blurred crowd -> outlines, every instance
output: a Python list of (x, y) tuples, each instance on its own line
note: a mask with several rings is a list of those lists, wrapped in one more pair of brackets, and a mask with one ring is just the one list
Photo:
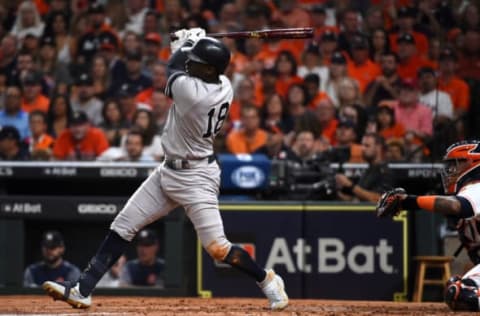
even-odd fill
[(480, 19), (478, 2), (462, 0), (373, 0), (369, 1), (281, 0), (126, 0), (122, 1), (96, 0), (37, 0), (33, 1), (0, 1), (0, 160), (162, 161), (163, 155), (161, 144), (162, 131), (172, 101), (164, 93), (166, 81), (166, 63), (170, 54), (170, 33), (181, 28), (201, 27), (209, 33), (291, 27), (314, 27), (314, 38), (305, 40), (275, 40), (222, 38), (233, 54), (226, 74), (232, 81), (235, 93), (229, 116), (219, 132), (215, 146), (218, 153), (263, 153), (274, 159), (290, 158), (304, 160), (330, 149), (346, 148), (349, 153), (343, 160), (347, 162), (365, 162), (361, 142), (363, 134), (372, 133), (383, 136), (387, 161), (417, 162), (438, 160), (448, 144), (456, 140), (478, 136), (475, 127), (480, 117), (475, 101), (480, 91)]

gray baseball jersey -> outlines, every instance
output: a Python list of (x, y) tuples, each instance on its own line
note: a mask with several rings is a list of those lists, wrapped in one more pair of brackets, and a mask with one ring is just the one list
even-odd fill
[(162, 136), (162, 143), (167, 159), (194, 159), (203, 158), (213, 154), (213, 142), (215, 134), (220, 130), (228, 114), (228, 110), (233, 98), (233, 91), (229, 79), (225, 76), (220, 76), (220, 83), (207, 83), (197, 78), (183, 75), (179, 72), (171, 76), (167, 83), (167, 95), (172, 95), (174, 99), (174, 103), (171, 108), (168, 117)]
[(184, 159), (189, 161), (191, 167), (187, 169), (174, 170), (168, 167), (163, 163), (150, 175), (131, 197), (125, 206), (112, 223), (110, 227), (126, 240), (132, 240), (136, 233), (146, 225), (168, 214), (171, 210), (180, 205), (184, 207), (187, 215), (191, 220), (204, 247), (214, 242), (218, 245), (228, 246), (229, 242), (225, 237), (222, 220), (218, 208), (218, 197), (220, 181), (220, 170), (217, 163), (206, 157), (213, 154), (213, 141), (227, 116), (229, 107), (233, 97), (233, 91), (229, 79), (222, 75), (218, 83), (207, 83), (197, 78), (189, 76), (182, 72), (171, 74), (167, 84), (166, 94), (173, 97), (174, 103), (170, 110), (164, 132), (162, 136), (162, 143), (165, 153), (166, 159)]

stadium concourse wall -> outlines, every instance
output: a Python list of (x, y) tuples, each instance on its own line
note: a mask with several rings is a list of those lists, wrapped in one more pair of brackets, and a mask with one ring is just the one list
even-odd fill
[[(401, 301), (410, 298), (413, 277), (411, 256), (442, 253), (438, 231), (442, 218), (419, 212), (399, 215), (394, 221), (379, 220), (374, 216), (372, 204), (351, 204), (332, 201), (257, 201), (263, 188), (251, 188), (221, 191), (225, 194), (242, 192), (243, 199), (250, 197), (250, 201), (235, 201), (223, 198), (220, 206), (227, 233), (232, 242), (239, 244), (252, 254), (261, 265), (274, 269), (282, 275), (288, 285), (289, 295), (295, 298), (317, 298), (391, 300)], [(40, 259), (40, 236), (46, 229), (56, 229), (64, 234), (67, 248), (65, 258), (83, 268), (100, 243), (111, 220), (120, 210), (128, 197), (156, 166), (151, 164), (33, 163), (0, 164), (1, 195), (0, 200), (0, 293), (39, 293), (40, 289), (24, 289), (21, 285), (25, 265)], [(160, 255), (166, 259), (165, 289), (128, 288), (124, 289), (97, 289), (99, 294), (165, 296), (262, 296), (251, 280), (244, 278), (227, 266), (212, 261), (201, 248), (192, 226), (180, 208), (172, 212), (165, 220), (152, 224), (152, 228), (158, 231), (161, 238)], [(399, 180), (426, 189), (425, 183), (436, 183), (438, 174), (434, 165), (411, 165), (407, 170), (398, 169), (405, 177)], [(343, 166), (354, 177), (360, 175), (365, 166)], [(134, 257), (135, 251), (131, 246), (127, 252), (128, 257)]]

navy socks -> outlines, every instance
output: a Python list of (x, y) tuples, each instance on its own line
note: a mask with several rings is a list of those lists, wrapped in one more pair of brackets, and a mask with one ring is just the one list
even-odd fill
[(250, 256), (245, 250), (237, 246), (233, 245), (225, 258), (224, 262), (229, 264), (235, 268), (241, 271), (254, 278), (258, 283), (264, 280), (266, 276), (265, 270), (258, 266), (258, 265)]

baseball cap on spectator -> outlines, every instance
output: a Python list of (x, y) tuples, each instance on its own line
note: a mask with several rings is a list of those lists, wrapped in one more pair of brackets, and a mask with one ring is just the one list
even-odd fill
[(88, 116), (87, 116), (85, 112), (81, 111), (77, 111), (73, 113), (71, 120), (71, 125), (79, 125), (84, 124), (89, 122)]
[(137, 92), (133, 87), (133, 86), (126, 83), (122, 85), (121, 86), (120, 88), (117, 92), (117, 97), (123, 98), (126, 97), (131, 97), (135, 96)]
[(82, 86), (91, 85), (93, 84), (93, 80), (89, 74), (85, 72), (83, 73), (81, 73), (77, 78), (75, 82), (77, 86)]
[(48, 45), (54, 47), (55, 47), (55, 43), (53, 37), (49, 36), (43, 36), (40, 40), (40, 46), (43, 46)]
[(417, 75), (418, 78), (420, 78), (424, 75), (427, 74), (435, 75), (436, 74), (434, 69), (431, 67), (426, 66), (428, 67), (422, 67), (418, 70)]
[(306, 47), (305, 52), (306, 53), (311, 53), (316, 55), (320, 55), (319, 47), (318, 44), (312, 43), (311, 43)]
[(324, 6), (320, 4), (315, 4), (311, 7), (310, 11), (313, 13), (318, 14), (324, 14), (324, 15), (326, 14), (326, 10)]
[(334, 52), (331, 57), (331, 63), (336, 64), (346, 64), (347, 62), (346, 58), (345, 57), (342, 53), (337, 51), (338, 52)]
[(367, 40), (364, 36), (360, 35), (358, 35), (354, 37), (350, 43), (351, 48), (354, 49), (368, 49), (369, 45)]
[(320, 41), (325, 42), (325, 41), (330, 42), (336, 42), (337, 40), (337, 34), (334, 32), (330, 30), (327, 30), (321, 35), (320, 40)]
[(95, 2), (94, 2), (90, 4), (88, 8), (87, 13), (91, 14), (100, 13), (104, 14), (106, 11), (105, 12), (105, 8), (102, 4)]
[(157, 243), (158, 239), (157, 240), (157, 235), (153, 230), (149, 229), (142, 229), (138, 234), (136, 238), (136, 245), (147, 246), (151, 246)]
[(160, 44), (162, 39), (161, 40), (161, 36), (157, 33), (153, 32), (151, 32), (147, 34), (144, 39), (145, 42), (151, 42), (153, 43)]
[(338, 124), (337, 126), (338, 128), (342, 127), (351, 128), (355, 129), (356, 128), (356, 124), (351, 120), (347, 119), (340, 119)]
[(408, 78), (404, 78), (406, 79), (401, 80), (399, 85), (400, 89), (414, 90), (418, 88), (418, 86), (416, 80), (414, 79)]
[(24, 86), (29, 85), (40, 85), (42, 80), (42, 78), (41, 74), (35, 71), (31, 71), (26, 74), (22, 80), (22, 83)]
[(141, 52), (137, 51), (133, 52), (128, 52), (126, 55), (126, 59), (129, 60), (141, 61), (142, 60), (142, 56)]
[(52, 249), (50, 248), (62, 247), (64, 246), (64, 242), (63, 237), (60, 232), (53, 230), (44, 233), (42, 237), (42, 246), (48, 248)]
[(397, 37), (397, 43), (404, 43), (415, 44), (415, 40), (413, 36), (411, 34), (407, 33), (404, 33)]
[(100, 49), (103, 49), (112, 50), (118, 47), (118, 43), (117, 42), (113, 36), (107, 36), (107, 34), (103, 35), (105, 36), (100, 36)]
[(13, 126), (6, 125), (6, 126), (1, 127), (0, 132), (0, 141), (2, 141), (6, 139), (16, 140), (18, 142), (21, 140), (19, 131), (18, 130), (18, 129)]
[(397, 17), (399, 18), (403, 18), (408, 17), (415, 18), (416, 14), (415, 8), (407, 6), (403, 6), (399, 8), (397, 12)]
[(447, 48), (442, 49), (439, 55), (439, 61), (450, 60), (457, 61), (458, 59), (458, 57), (454, 50), (448, 47), (445, 47)]

